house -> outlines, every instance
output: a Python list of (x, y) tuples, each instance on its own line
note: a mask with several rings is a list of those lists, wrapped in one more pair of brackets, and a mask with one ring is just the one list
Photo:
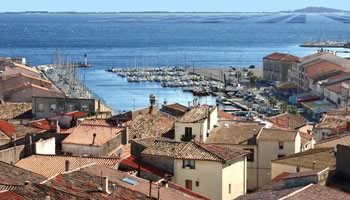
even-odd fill
[(201, 106), (194, 107), (175, 122), (175, 141), (189, 141), (193, 140), (199, 142), (205, 142), (211, 131), (218, 120), (218, 114), (217, 107), (203, 105)]
[(32, 103), (32, 112), (35, 119), (45, 118), (50, 117), (56, 116), (75, 111), (80, 111), (88, 113), (107, 113), (111, 116), (112, 110), (99, 101), (92, 99), (69, 98), (61, 97), (36, 96), (35, 96), (34, 95), (31, 101)]
[(158, 137), (165, 137), (174, 138), (174, 122), (175, 122), (174, 118), (168, 116), (162, 113), (157, 111), (152, 111), (154, 112), (144, 114), (140, 114), (138, 115), (132, 120), (127, 123), (129, 128), (128, 133), (130, 139), (138, 139)]
[(5, 101), (10, 102), (24, 102), (28, 103), (32, 102), (32, 98), (35, 96), (40, 96), (53, 97), (57, 98), (58, 97), (62, 98), (66, 96), (61, 92), (57, 90), (54, 90), (50, 89), (30, 83), (22, 83), (24, 84), (20, 84), (15, 87), (10, 88), (3, 91), (1, 93)]
[(330, 110), (335, 109), (336, 107), (335, 105), (331, 103), (326, 100), (316, 100), (318, 101), (306, 102), (301, 103), (302, 106), (305, 110), (306, 114), (315, 120), (319, 120), (323, 114)]
[(273, 123), (274, 126), (281, 128), (293, 129), (297, 129), (306, 125), (307, 121), (306, 119), (301, 116), (294, 115), (290, 113), (286, 112), (279, 115), (278, 115), (268, 118), (269, 121)]
[(125, 137), (126, 131), (123, 131), (124, 129), (113, 125), (108, 123), (106, 120), (95, 119), (93, 120), (85, 120), (76, 128), (62, 141), (62, 150), (65, 154), (69, 155), (86, 156), (84, 155), (93, 156), (105, 156), (117, 148), (121, 147), (122, 141), (122, 137)]
[(1, 91), (9, 90), (10, 89), (22, 84), (29, 83), (49, 89), (53, 91), (58, 91), (58, 89), (57, 88), (53, 86), (52, 82), (47, 80), (35, 77), (19, 73), (21, 74), (16, 74), (11, 76), (7, 76), (0, 79), (0, 87)]
[(339, 109), (331, 110), (324, 114), (323, 115), (319, 122), (315, 126), (313, 130), (313, 134), (315, 138), (316, 142), (326, 139), (338, 136), (339, 135), (344, 134), (350, 131), (350, 114), (348, 110), (347, 111), (348, 107), (343, 109)]
[(293, 154), (277, 159), (271, 161), (271, 179), (273, 179), (279, 175), (286, 172), (291, 173), (301, 172), (308, 171), (313, 171), (315, 170), (320, 171), (325, 169), (335, 167), (336, 161), (334, 154), (334, 148), (316, 148), (312, 149), (306, 151)]
[(172, 181), (181, 186), (212, 199), (233, 199), (246, 193), (246, 156), (249, 152), (236, 149), (211, 145), (195, 142), (181, 142), (159, 141), (155, 141), (154, 144), (142, 152), (143, 159), (152, 158), (161, 160), (164, 158), (168, 160), (173, 160), (173, 174)]
[(338, 82), (331, 84), (326, 85), (323, 89), (324, 92), (323, 95), (326, 99), (334, 104), (341, 106), (348, 106), (350, 105), (349, 101), (350, 93), (350, 80), (345, 80), (347, 81)]
[(78, 169), (87, 165), (92, 164), (96, 164), (110, 168), (114, 169), (118, 169), (118, 167), (120, 160), (119, 158), (94, 157), (84, 157), (72, 156), (50, 155), (33, 155), (20, 160), (14, 165), (21, 168), (43, 176), (47, 178), (50, 178), (62, 173)]
[(350, 146), (350, 133), (342, 135), (335, 137), (334, 137), (324, 140), (322, 140), (315, 145), (315, 148), (336, 148), (337, 144), (338, 145)]
[(258, 186), (257, 179), (258, 181), (257, 175), (257, 171), (258, 167), (257, 164), (258, 156), (256, 137), (259, 132), (263, 126), (256, 123), (243, 123), (232, 121), (221, 121), (218, 126), (213, 129), (206, 143), (209, 144), (226, 147), (233, 147), (239, 149), (251, 152), (251, 153), (247, 155), (247, 190), (250, 191), (255, 190)]
[(179, 117), (183, 116), (186, 112), (190, 110), (191, 109), (178, 103), (173, 103), (175, 104), (164, 104), (160, 110), (162, 112), (171, 116), (178, 117)]
[(265, 80), (274, 81), (284, 82), (288, 81), (288, 72), (294, 68), (296, 68), (299, 62), (299, 58), (295, 56), (289, 54), (279, 53), (273, 53), (263, 58), (263, 77)]
[(334, 54), (333, 52), (323, 51), (318, 51), (317, 53), (301, 58), (296, 71), (294, 73), (295, 78), (291, 81), (298, 85), (298, 87), (306, 91), (311, 90), (316, 93), (320, 89), (317, 89), (317, 82), (325, 80), (330, 78), (333, 76), (337, 76), (343, 72), (350, 70), (350, 62), (347, 60)]
[(271, 180), (271, 160), (276, 160), (274, 159), (281, 158), (293, 154), (300, 152), (302, 148), (301, 136), (297, 130), (279, 129), (274, 128), (268, 129), (263, 127), (258, 134), (257, 139), (258, 146), (257, 147), (258, 155), (258, 159), (257, 163), (258, 167), (258, 185), (261, 186), (268, 184)]
[(2, 75), (3, 77), (16, 75), (17, 74), (24, 74), (33, 77), (41, 78), (41, 74), (37, 69), (20, 64), (12, 61), (6, 60), (7, 61), (0, 62), (0, 71), (2, 71)]

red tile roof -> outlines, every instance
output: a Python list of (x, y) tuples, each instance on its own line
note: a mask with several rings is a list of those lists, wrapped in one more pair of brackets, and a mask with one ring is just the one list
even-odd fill
[(307, 123), (307, 120), (305, 118), (288, 113), (284, 113), (282, 114), (268, 118), (273, 124), (279, 127), (284, 128), (289, 128), (294, 129), (299, 128), (303, 126)]
[(298, 131), (296, 130), (280, 129), (272, 128), (262, 128), (257, 138), (258, 141), (275, 141), (280, 142), (284, 141), (287, 142), (291, 142), (295, 141), (296, 135), (297, 137)]
[(297, 57), (289, 54), (279, 53), (274, 53), (269, 55), (265, 57), (264, 58), (264, 59), (273, 60), (284, 61), (295, 62), (299, 62), (300, 58)]
[(338, 71), (347, 71), (347, 69), (342, 66), (341, 66), (325, 60), (321, 60), (312, 64), (308, 64), (306, 68), (305, 67), (306, 75), (307, 77), (312, 78), (313, 78), (327, 72)]
[[(97, 146), (101, 146), (119, 135), (123, 129), (114, 126), (109, 124), (106, 120), (86, 120), (75, 129), (73, 131), (68, 137), (63, 140), (62, 144), (73, 144), (82, 145)], [(95, 139), (93, 144), (93, 142), (94, 134), (96, 134), (96, 135)]]
[(2, 120), (0, 120), (0, 131), (4, 133), (7, 137), (12, 138), (14, 136), (15, 136), (16, 129), (15, 128), (12, 124), (6, 121)]
[(69, 171), (80, 168), (89, 164), (93, 164), (93, 163), (97, 164), (111, 168), (115, 168), (121, 160), (119, 158), (87, 157), (66, 156), (48, 155), (33, 155), (23, 159), (17, 162), (16, 166), (46, 177), (49, 178), (58, 174), (65, 172), (65, 161), (69, 161), (70, 163)]
[[(141, 162), (141, 166), (140, 167), (141, 171), (148, 172), (156, 175), (162, 178), (164, 178), (166, 174), (170, 174), (169, 173), (160, 169), (150, 165), (144, 162)], [(139, 169), (138, 168), (138, 161), (136, 157), (134, 156), (129, 156), (128, 158), (124, 159), (121, 161), (121, 165), (126, 165), (135, 170)]]
[(219, 110), (218, 113), (218, 118), (230, 120), (240, 120), (240, 117), (236, 116), (234, 116), (228, 113), (223, 110)]

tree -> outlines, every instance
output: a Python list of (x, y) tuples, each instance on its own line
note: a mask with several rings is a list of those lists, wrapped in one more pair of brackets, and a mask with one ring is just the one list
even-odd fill
[(251, 71), (250, 70), (247, 74), (247, 78), (248, 77), (250, 78), (254, 76), (254, 73)]
[(236, 71), (236, 72), (235, 76), (239, 83), (241, 81), (241, 77), (242, 77), (241, 71)]
[(251, 85), (255, 85), (257, 83), (258, 77), (254, 75), (255, 76), (253, 76), (249, 78), (250, 82)]
[(277, 99), (274, 97), (270, 97), (269, 99), (269, 103), (272, 107), (273, 109), (277, 104)]
[(294, 115), (297, 115), (297, 110), (298, 110), (296, 106), (289, 106), (289, 110), (288, 108), (289, 112), (290, 113)]
[(283, 113), (288, 111), (288, 107), (289, 107), (287, 102), (285, 102), (281, 104), (280, 107), (280, 108)]
[(255, 67), (255, 65), (251, 65), (250, 64), (249, 69), (254, 69)]

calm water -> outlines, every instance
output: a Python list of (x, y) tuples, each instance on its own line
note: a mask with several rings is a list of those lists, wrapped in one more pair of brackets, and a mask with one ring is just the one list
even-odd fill
[[(189, 65), (214, 67), (235, 65), (240, 66), (254, 65), (261, 66), (261, 57), (273, 52), (284, 52), (302, 56), (312, 53), (315, 49), (298, 48), (298, 45), (306, 41), (323, 40), (350, 40), (350, 24), (342, 23), (320, 15), (307, 15), (305, 24), (302, 17), (297, 19), (297, 23), (287, 23), (294, 17), (282, 14), (278, 15), (239, 14), (118, 14), (114, 15), (0, 15), (0, 56), (26, 57), (30, 65), (45, 64), (51, 62), (52, 55), (55, 49), (60, 49), (70, 54), (73, 59), (80, 60), (84, 53), (88, 53), (89, 61), (94, 67), (82, 71), (86, 78), (86, 85), (103, 98), (117, 110), (132, 110), (135, 102), (135, 108), (148, 106), (148, 97), (150, 93), (157, 93), (160, 102), (166, 101), (171, 102), (178, 101), (184, 104), (193, 99), (192, 95), (173, 88), (162, 89), (157, 83), (135, 83), (131, 84), (113, 74), (106, 73), (105, 69), (115, 66), (135, 66)], [(201, 101), (211, 103), (212, 99), (206, 98)]]

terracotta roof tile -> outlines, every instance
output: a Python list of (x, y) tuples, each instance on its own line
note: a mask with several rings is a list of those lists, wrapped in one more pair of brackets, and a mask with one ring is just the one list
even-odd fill
[(219, 126), (215, 128), (211, 131), (209, 136), (207, 140), (207, 143), (212, 144), (250, 144), (255, 143), (255, 136), (260, 130), (263, 126), (256, 123), (240, 123), (227, 121), (223, 121), (221, 122), (220, 122)]
[(137, 139), (159, 137), (164, 136), (172, 130), (174, 126), (174, 119), (168, 117), (158, 112), (157, 113), (145, 114), (140, 114), (133, 119), (133, 120), (129, 122), (129, 135), (130, 139)]
[[(119, 128), (109, 124), (104, 120), (83, 120), (85, 121), (81, 124), (75, 129), (73, 131), (69, 136), (62, 141), (62, 144), (71, 144), (84, 145), (101, 146), (102, 145), (121, 134), (122, 129)], [(93, 144), (94, 134), (96, 134), (96, 135), (95, 139)]]
[(70, 166), (69, 170), (73, 170), (93, 163), (97, 164), (111, 168), (115, 168), (121, 160), (118, 158), (114, 158), (92, 157), (83, 157), (67, 156), (45, 155), (33, 155), (23, 159), (17, 162), (16, 166), (46, 177), (49, 178), (58, 174), (65, 172), (65, 162), (68, 161), (70, 162)]
[[(317, 148), (315, 149), (311, 149), (300, 153), (294, 154), (275, 160), (274, 160), (270, 162), (276, 163), (280, 163), (295, 166), (303, 167), (311, 169), (320, 170), (322, 170), (328, 167), (332, 167), (336, 165), (336, 160), (333, 154), (334, 150), (333, 148)], [(313, 163), (315, 160), (315, 164)]]
[(349, 194), (332, 188), (317, 184), (312, 184), (310, 185), (305, 187), (293, 193), (286, 198), (284, 199), (289, 200), (300, 200), (304, 199), (313, 200), (330, 200), (328, 199), (338, 200), (349, 199)]
[(31, 103), (3, 103), (5, 104), (0, 104), (0, 119), (4, 119), (9, 120), (7, 119), (21, 118), (21, 116), (28, 112), (30, 112), (31, 115), (32, 105)]
[(346, 134), (341, 136), (340, 136), (325, 140), (320, 141), (320, 142), (315, 145), (315, 148), (328, 148), (335, 147), (339, 144), (341, 145), (350, 146), (350, 134)]
[(202, 144), (194, 142), (181, 142), (159, 141), (155, 141), (153, 145), (146, 149), (141, 153), (144, 155), (153, 156), (168, 157), (176, 159), (181, 159), (202, 160), (224, 162), (235, 159), (239, 157), (243, 156), (249, 153), (249, 152), (244, 151), (232, 148), (222, 147), (216, 146), (214, 145)]
[(268, 118), (273, 124), (279, 127), (284, 128), (288, 128), (295, 129), (299, 128), (303, 126), (307, 123), (307, 120), (305, 118), (288, 113), (284, 113), (273, 117)]
[(182, 123), (194, 123), (199, 122), (207, 118), (208, 116), (208, 112), (212, 111), (211, 110), (211, 108), (207, 106), (198, 106), (200, 107), (195, 107), (193, 108), (184, 115), (179, 119), (178, 118), (177, 122)]
[(257, 138), (258, 141), (282, 141), (291, 142), (295, 141), (296, 136), (298, 132), (299, 131), (293, 130), (282, 129), (268, 128), (262, 128)]
[(269, 55), (263, 58), (266, 59), (271, 60), (286, 61), (295, 62), (299, 62), (300, 58), (297, 57), (289, 54), (279, 53), (274, 53)]

